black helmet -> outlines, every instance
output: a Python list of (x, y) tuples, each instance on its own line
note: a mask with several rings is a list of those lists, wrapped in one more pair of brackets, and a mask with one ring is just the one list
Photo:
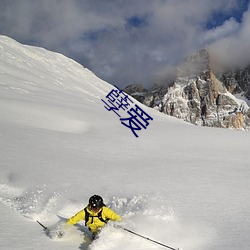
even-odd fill
[(92, 195), (94, 196), (91, 196), (89, 200), (89, 204), (90, 208), (94, 210), (98, 210), (104, 206), (103, 200), (101, 196), (97, 195)]

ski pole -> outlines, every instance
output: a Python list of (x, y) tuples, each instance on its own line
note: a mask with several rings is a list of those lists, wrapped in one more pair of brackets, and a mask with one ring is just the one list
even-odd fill
[(45, 229), (43, 230), (48, 230), (48, 228), (42, 224), (42, 223), (37, 220), (37, 223), (43, 227)]
[(173, 250), (181, 250), (178, 248), (174, 248), (166, 245), (157, 241), (156, 241), (144, 236), (130, 230), (125, 228), (121, 228), (124, 230), (130, 233), (145, 239), (152, 242), (167, 248)]

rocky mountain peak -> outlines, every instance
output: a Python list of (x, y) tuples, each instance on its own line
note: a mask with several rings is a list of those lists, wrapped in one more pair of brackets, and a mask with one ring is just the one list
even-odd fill
[(249, 86), (250, 74), (244, 70), (239, 72), (228, 72), (221, 74), (215, 74), (211, 66), (210, 56), (208, 50), (203, 49), (189, 57), (178, 67), (176, 79), (171, 85), (154, 88), (148, 91), (141, 91), (139, 95), (132, 91), (128, 93), (146, 105), (154, 108), (168, 115), (174, 116), (197, 125), (228, 128), (247, 129), (250, 127), (250, 111), (249, 107), (245, 101), (237, 98), (232, 94), (236, 93), (249, 93), (244, 88)]
[(177, 77), (193, 77), (197, 75), (201, 75), (206, 73), (206, 72), (210, 70), (210, 65), (209, 54), (207, 50), (206, 49), (202, 49), (193, 55), (189, 57), (178, 67), (177, 72)]

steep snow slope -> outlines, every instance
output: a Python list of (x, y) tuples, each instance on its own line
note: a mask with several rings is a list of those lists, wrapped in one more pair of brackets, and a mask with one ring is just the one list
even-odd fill
[[(85, 206), (90, 195), (97, 193), (103, 196), (106, 204), (123, 216), (122, 225), (139, 233), (174, 247), (181, 247), (186, 250), (235, 249), (249, 249), (250, 186), (249, 155), (249, 132), (196, 127), (166, 116), (139, 104), (153, 119), (146, 130), (138, 131), (138, 138), (127, 128), (121, 124), (117, 115), (106, 110), (102, 101), (113, 87), (100, 79), (77, 63), (61, 55), (38, 48), (22, 45), (6, 37), (0, 36), (0, 177), (0, 210), (2, 215), (0, 245), (4, 249), (89, 249), (93, 250), (114, 249), (163, 249), (156, 245), (111, 226), (106, 227), (102, 232), (99, 239), (91, 244), (78, 227), (73, 227), (62, 240), (50, 240), (35, 221), (39, 219), (47, 225), (52, 226), (59, 220), (57, 216), (69, 217)], [(9, 241), (13, 235), (15, 240)]]

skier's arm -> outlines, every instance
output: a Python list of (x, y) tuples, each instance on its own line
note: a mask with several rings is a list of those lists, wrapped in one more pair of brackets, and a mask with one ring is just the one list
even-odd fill
[(73, 225), (80, 221), (80, 220), (84, 220), (85, 216), (85, 212), (86, 211), (82, 210), (80, 211), (69, 219), (67, 222), (67, 224)]
[(120, 215), (117, 214), (112, 210), (106, 207), (105, 208), (105, 216), (106, 218), (111, 220), (114, 221), (120, 222), (122, 219), (120, 216)]

